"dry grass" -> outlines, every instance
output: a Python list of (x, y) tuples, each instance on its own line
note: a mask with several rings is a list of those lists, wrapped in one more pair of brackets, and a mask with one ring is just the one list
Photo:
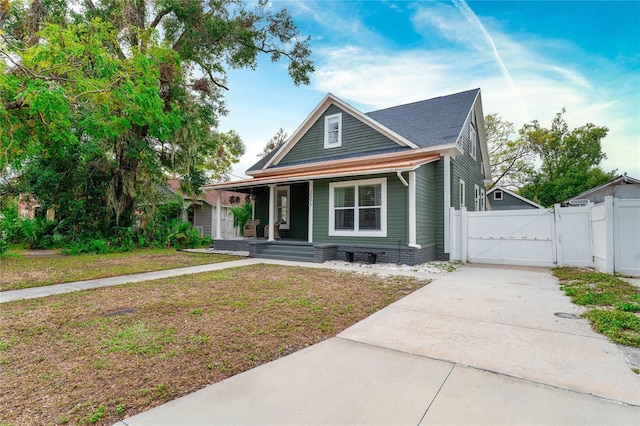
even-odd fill
[(37, 299), (0, 304), (0, 423), (19, 425), (42, 424), (109, 424), (331, 337), (356, 322), (427, 283), (404, 277), (380, 277), (318, 269), (258, 265), (195, 275), (73, 293)]
[(74, 256), (63, 255), (58, 252), (44, 251), (23, 252), (0, 258), (0, 291), (12, 290), (122, 275), (214, 263), (236, 259), (237, 257), (215, 254), (180, 252), (173, 249), (145, 249), (132, 252), (104, 254), (100, 255), (86, 254)]

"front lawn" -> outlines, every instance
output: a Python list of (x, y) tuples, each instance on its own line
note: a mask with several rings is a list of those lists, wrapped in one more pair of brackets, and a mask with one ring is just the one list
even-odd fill
[(555, 268), (554, 273), (561, 283), (561, 287), (574, 303), (587, 307), (589, 309), (582, 315), (590, 320), (595, 330), (607, 336), (614, 342), (629, 346), (640, 347), (640, 290), (620, 278), (593, 270), (571, 267)]
[(214, 254), (183, 252), (173, 249), (144, 249), (131, 252), (102, 254), (63, 255), (56, 251), (39, 256), (38, 251), (31, 253), (23, 251), (15, 252), (0, 258), (0, 291), (12, 290), (85, 280), (161, 270), (221, 262), (240, 258), (233, 256)]
[(406, 277), (383, 277), (321, 269), (285, 267), (274, 265), (255, 265), (212, 272), (0, 304), (0, 423), (16, 425), (49, 424), (112, 424), (117, 421), (331, 337), (360, 320), (429, 283)]

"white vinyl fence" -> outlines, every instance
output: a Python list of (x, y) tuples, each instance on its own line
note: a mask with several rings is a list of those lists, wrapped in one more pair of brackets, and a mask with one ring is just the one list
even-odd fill
[(621, 200), (607, 197), (604, 204), (562, 208), (558, 205), (551, 209), (472, 212), (450, 210), (450, 259), (466, 262), (544, 266), (592, 266), (603, 272), (633, 275), (640, 275), (640, 200)]

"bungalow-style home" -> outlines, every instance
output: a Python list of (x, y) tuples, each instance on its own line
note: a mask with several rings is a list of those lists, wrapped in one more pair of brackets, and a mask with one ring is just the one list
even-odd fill
[(603, 185), (594, 188), (577, 195), (561, 203), (563, 206), (570, 205), (583, 205), (589, 203), (597, 204), (604, 202), (606, 196), (611, 196), (620, 199), (640, 199), (640, 180), (630, 177), (626, 173), (620, 175)]
[(539, 209), (544, 209), (544, 207), (501, 186), (496, 186), (487, 191), (487, 201), (490, 210), (496, 211), (501, 210)]
[[(168, 179), (166, 186), (160, 188), (161, 194), (169, 200), (172, 199), (182, 203), (182, 219), (191, 222), (194, 227), (199, 230), (201, 235), (214, 237), (215, 226), (217, 219), (215, 205), (217, 198), (217, 191), (213, 190), (206, 191), (196, 197), (190, 196), (182, 192), (180, 188), (180, 181), (176, 179)], [(233, 238), (237, 236), (237, 231), (233, 226), (233, 217), (230, 210), (238, 200), (244, 200), (246, 195), (228, 191), (221, 191), (221, 209), (220, 213), (221, 227), (221, 238)]]
[[(484, 210), (485, 204), (485, 183), (490, 177), (480, 88), (468, 91), (364, 113), (331, 94), (325, 96), (285, 143), (259, 161), (246, 172), (250, 179), (208, 185), (202, 189), (231, 190), (253, 194), (255, 219), (261, 220), (256, 239), (225, 240), (217, 223), (214, 247), (221, 249), (248, 249), (252, 256), (322, 262), (333, 259), (350, 259), (412, 264), (449, 257), (448, 231), (450, 209)], [(278, 222), (281, 241), (274, 240), (274, 226)], [(222, 208), (222, 199), (218, 198), (216, 208)]]

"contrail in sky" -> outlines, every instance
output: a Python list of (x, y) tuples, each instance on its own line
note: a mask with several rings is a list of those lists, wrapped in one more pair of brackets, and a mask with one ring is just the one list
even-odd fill
[(499, 53), (492, 38), (486, 30), (484, 26), (480, 21), (477, 16), (464, 0), (452, 0), (454, 5), (465, 17), (470, 23), (478, 27), (484, 36), (485, 39), (491, 47), (493, 55), (501, 69), (503, 75), (520, 104), (528, 120), (530, 119), (528, 110), (521, 97), (514, 83), (506, 66), (501, 58)]

